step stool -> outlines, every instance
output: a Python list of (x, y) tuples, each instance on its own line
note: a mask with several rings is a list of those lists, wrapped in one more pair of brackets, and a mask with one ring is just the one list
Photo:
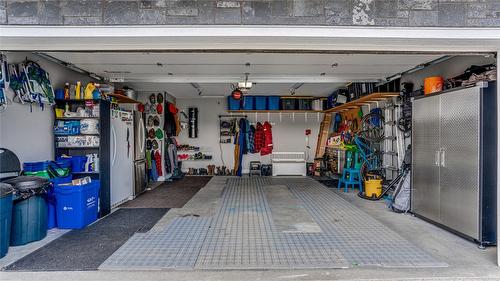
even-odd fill
[[(359, 185), (359, 190), (361, 193), (363, 189), (362, 184), (362, 180), (360, 171), (362, 164), (360, 160), (359, 161), (359, 156), (358, 152), (346, 151), (346, 162), (345, 166), (343, 170), (342, 176), (339, 180), (338, 185), (338, 189), (342, 188), (342, 184), (344, 184), (344, 192), (348, 192), (349, 188), (349, 184), (354, 191), (356, 185)], [(353, 153), (354, 155), (354, 164), (353, 161)]]

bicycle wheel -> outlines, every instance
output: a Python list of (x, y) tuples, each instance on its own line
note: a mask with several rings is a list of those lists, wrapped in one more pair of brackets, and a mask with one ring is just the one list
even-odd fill
[(384, 123), (385, 121), (382, 115), (377, 113), (369, 113), (362, 118), (361, 123), (361, 129), (360, 133), (363, 138), (369, 141), (373, 142), (377, 142), (381, 141), (384, 137)]

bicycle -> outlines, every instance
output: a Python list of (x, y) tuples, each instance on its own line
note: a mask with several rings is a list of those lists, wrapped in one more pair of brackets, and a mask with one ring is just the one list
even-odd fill
[(363, 138), (357, 135), (354, 139), (355, 144), (358, 152), (363, 161), (360, 171), (361, 178), (364, 179), (369, 175), (377, 175), (383, 177), (383, 171), (382, 163), (380, 155), (380, 151), (377, 151), (371, 148), (368, 142)]

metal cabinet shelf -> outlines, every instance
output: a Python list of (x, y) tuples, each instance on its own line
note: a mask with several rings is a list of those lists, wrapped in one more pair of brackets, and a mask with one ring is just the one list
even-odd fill
[(497, 138), (496, 83), (482, 84), (476, 86), (443, 92), (413, 100), (412, 148), (412, 187), (411, 208), (412, 212), (458, 234), (472, 239), (483, 245), (496, 243), (496, 188), (497, 176), (496, 172)]

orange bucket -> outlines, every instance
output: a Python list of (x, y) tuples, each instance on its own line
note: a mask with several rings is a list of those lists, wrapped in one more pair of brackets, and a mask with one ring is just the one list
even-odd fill
[(425, 95), (441, 91), (443, 90), (444, 82), (444, 81), (443, 77), (439, 76), (435, 76), (433, 77), (428, 77), (424, 79), (424, 93)]

